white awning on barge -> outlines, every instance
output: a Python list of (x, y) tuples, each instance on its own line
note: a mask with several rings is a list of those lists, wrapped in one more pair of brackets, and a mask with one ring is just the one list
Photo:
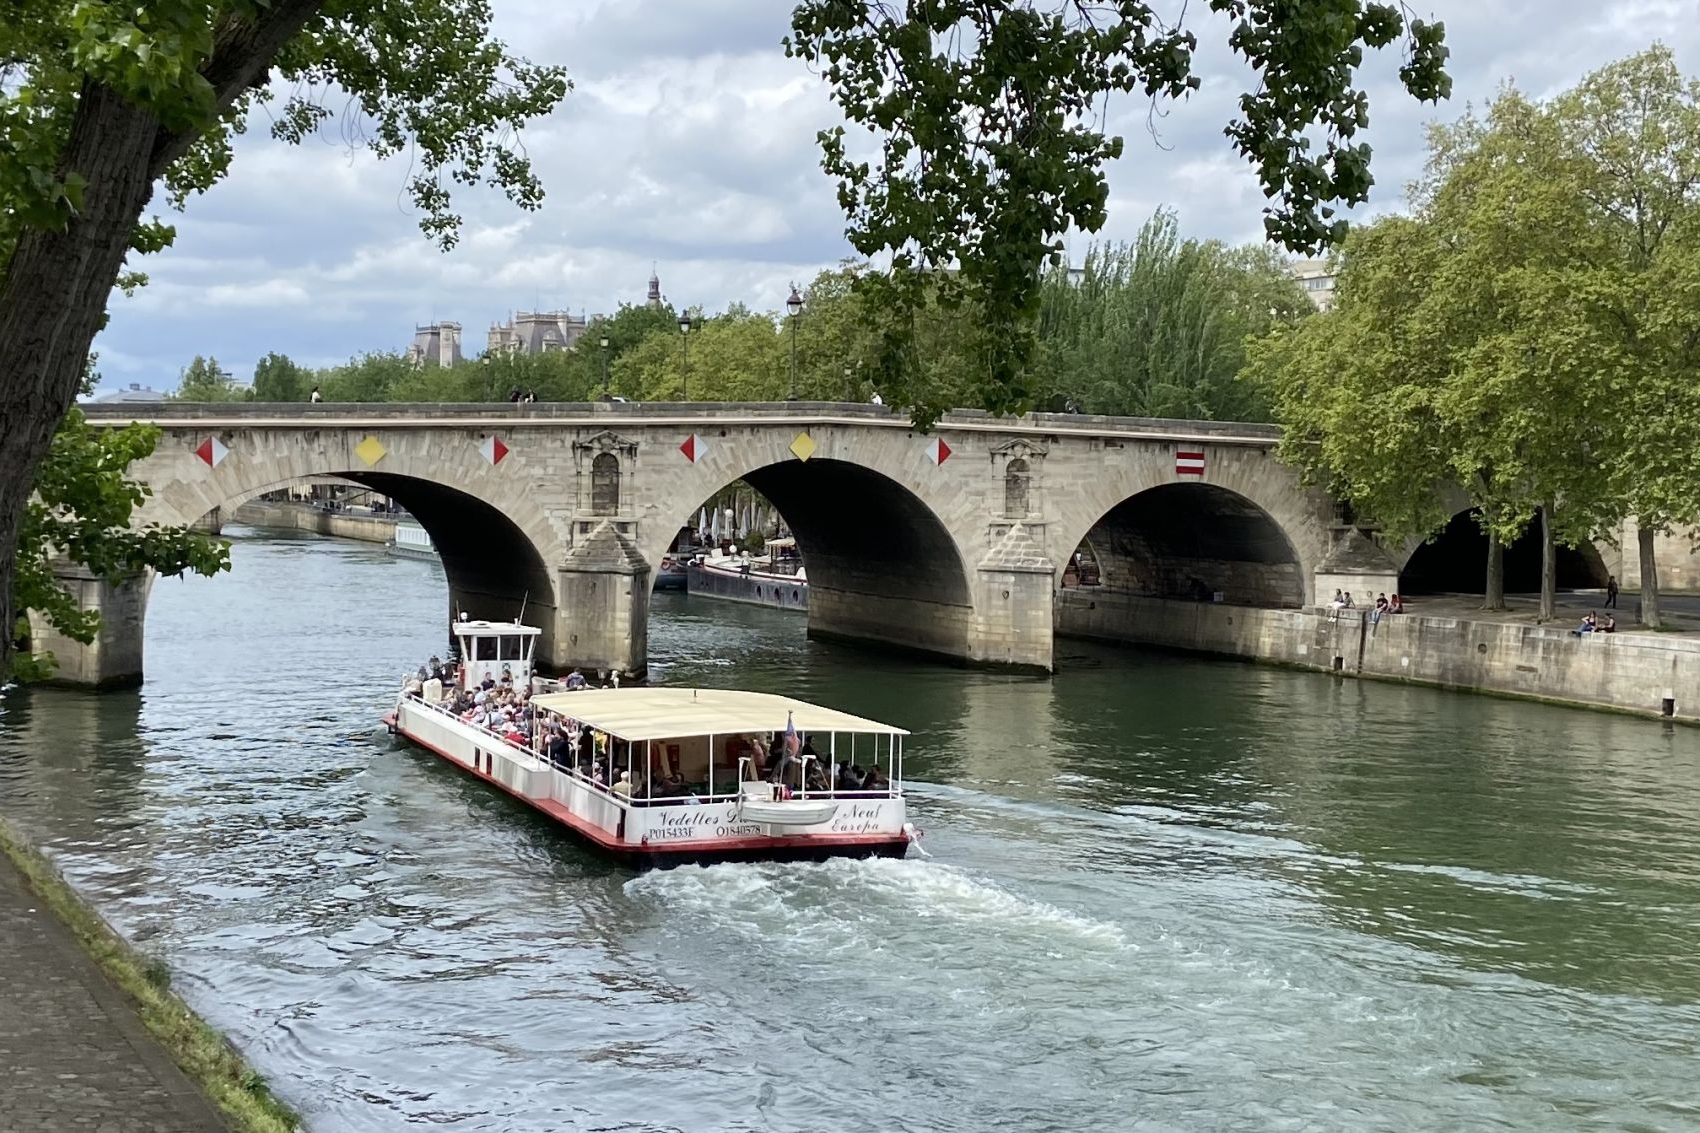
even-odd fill
[(904, 729), (776, 694), (734, 690), (649, 688), (593, 689), (538, 695), (531, 700), (534, 705), (629, 741), (784, 731), (789, 713), (799, 732), (909, 735)]

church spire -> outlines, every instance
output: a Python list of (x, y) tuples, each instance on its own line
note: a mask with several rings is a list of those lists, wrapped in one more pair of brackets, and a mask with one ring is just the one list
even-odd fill
[(648, 281), (647, 304), (650, 308), (660, 308), (662, 302), (659, 278), (654, 264), (652, 261), (652, 273)]

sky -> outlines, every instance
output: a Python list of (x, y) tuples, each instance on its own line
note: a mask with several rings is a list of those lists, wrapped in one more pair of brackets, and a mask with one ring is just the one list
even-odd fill
[[(816, 132), (839, 122), (823, 82), (781, 51), (790, 6), (780, 0), (493, 0), (497, 34), (530, 59), (565, 65), (575, 85), (555, 114), (531, 124), (522, 141), (548, 192), (540, 211), (524, 212), (493, 191), (463, 191), (456, 201), (466, 221), (459, 247), (444, 255), (423, 235), (404, 191), (407, 167), (351, 150), (334, 125), (300, 148), (271, 141), (262, 118), (238, 141), (231, 175), (178, 216), (175, 247), (139, 262), (152, 281), (132, 297), (113, 296), (110, 323), (96, 343), (104, 390), (135, 384), (169, 391), (194, 355), (211, 355), (242, 382), (271, 350), (318, 368), (364, 353), (405, 349), (417, 324), (458, 320), (469, 355), (482, 351), (488, 326), (518, 310), (561, 309), (592, 315), (642, 300), (653, 267), (669, 302), (716, 311), (737, 300), (757, 309), (779, 309), (790, 289), (851, 254), (833, 185), (820, 170)], [(1445, 22), (1454, 95), (1442, 105), (1418, 104), (1397, 86), (1398, 51), (1371, 53), (1360, 79), (1369, 93), (1375, 188), (1361, 215), (1397, 209), (1423, 162), (1423, 126), (1483, 104), (1508, 80), (1537, 98), (1560, 92), (1592, 70), (1662, 40), (1689, 74), (1700, 70), (1700, 0), (1412, 0), (1411, 11)], [(1157, 207), (1175, 208), (1183, 235), (1239, 242), (1260, 240), (1263, 200), (1251, 172), (1222, 134), (1248, 74), (1226, 50), (1224, 26), (1193, 16), (1202, 88), (1185, 102), (1160, 105), (1129, 95), (1110, 103), (1110, 129), (1126, 138), (1124, 156), (1109, 169), (1109, 220), (1100, 234), (1069, 236), (1070, 258), (1080, 260), (1092, 240), (1130, 240)]]

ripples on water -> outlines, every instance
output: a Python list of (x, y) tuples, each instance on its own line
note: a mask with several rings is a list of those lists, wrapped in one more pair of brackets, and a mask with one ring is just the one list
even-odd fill
[(1239, 666), (1064, 647), (1066, 671), (1050, 682), (904, 663), (804, 641), (795, 616), (658, 596), (651, 641), (660, 680), (769, 687), (898, 721), (916, 731), (908, 765), (929, 857), (807, 866), (726, 866), (637, 875), (605, 865), (528, 811), (388, 738), (375, 723), (402, 668), (440, 647), (445, 592), (437, 569), (361, 546), (248, 535), (227, 578), (157, 585), (149, 616), (149, 682), (139, 695), (13, 694), (0, 720), (0, 809), (36, 835), (125, 932), (167, 957), (184, 991), (321, 1130), (825, 1130), (1700, 1129), (1692, 1078), (1700, 1020), (1700, 733), (1635, 720)]

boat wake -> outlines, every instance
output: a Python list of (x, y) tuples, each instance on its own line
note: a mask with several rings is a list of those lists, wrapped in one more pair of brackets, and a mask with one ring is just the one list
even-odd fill
[(784, 940), (808, 950), (876, 950), (922, 926), (928, 939), (937, 945), (994, 939), (1042, 955), (1117, 953), (1130, 948), (1121, 927), (1020, 894), (958, 868), (933, 861), (877, 859), (837, 859), (818, 865), (727, 865), (646, 873), (625, 884), (627, 895), (704, 930), (763, 940), (770, 947)]

